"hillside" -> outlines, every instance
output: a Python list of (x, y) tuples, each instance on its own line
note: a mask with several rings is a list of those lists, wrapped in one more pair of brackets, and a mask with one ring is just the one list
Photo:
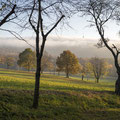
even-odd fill
[(33, 97), (34, 81), (34, 73), (30, 73), (21, 71), (14, 71), (2, 69), (0, 69), (0, 119), (3, 120), (58, 120), (111, 120), (119, 120), (120, 114), (120, 97), (116, 96), (114, 93), (114, 84), (115, 80), (111, 79), (106, 79), (100, 80), (99, 84), (94, 83), (93, 79), (86, 80), (82, 82), (80, 78), (65, 78), (61, 76), (51, 75), (47, 74), (43, 74), (41, 80), (40, 96), (39, 103), (39, 108), (36, 110), (31, 108), (32, 104)]

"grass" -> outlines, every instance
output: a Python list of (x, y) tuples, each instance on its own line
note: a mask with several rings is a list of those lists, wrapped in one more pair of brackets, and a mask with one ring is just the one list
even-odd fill
[(30, 73), (21, 71), (16, 71), (10, 70), (0, 69), (0, 120), (119, 120), (120, 116), (120, 97), (115, 95), (114, 92), (114, 88), (115, 80), (113, 80), (103, 79), (99, 84), (95, 83), (93, 79), (82, 81), (78, 78), (71, 77), (70, 79), (64, 77), (47, 74), (43, 74), (41, 78), (40, 96), (39, 103), (39, 108), (36, 110), (31, 107), (32, 105), (33, 98), (34, 82), (34, 73)]

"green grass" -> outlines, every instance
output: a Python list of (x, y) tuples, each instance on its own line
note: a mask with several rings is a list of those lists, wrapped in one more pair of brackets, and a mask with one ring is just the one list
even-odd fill
[(30, 73), (22, 71), (18, 71), (10, 70), (0, 69), (0, 120), (119, 120), (120, 116), (120, 97), (115, 95), (114, 92), (114, 88), (115, 80), (102, 79), (99, 84), (95, 83), (93, 79), (83, 81), (79, 78), (70, 77), (69, 79), (64, 77), (47, 74), (43, 74), (41, 78), (40, 96), (39, 103), (39, 108), (36, 110), (31, 107), (32, 105), (33, 98), (34, 82), (34, 73)]

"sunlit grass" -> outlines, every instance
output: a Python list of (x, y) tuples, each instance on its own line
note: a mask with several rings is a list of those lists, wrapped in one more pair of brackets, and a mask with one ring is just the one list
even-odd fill
[[(103, 91), (114, 91), (114, 82), (116, 81), (110, 82), (101, 82), (98, 84), (93, 81), (93, 79), (82, 81), (80, 79), (72, 77), (71, 78), (67, 78), (59, 76), (44, 74), (41, 77), (41, 89), (49, 89), (54, 90), (71, 91), (77, 91), (86, 90)], [(26, 90), (34, 89), (34, 81), (35, 83), (34, 73), (30, 73), (26, 72), (25, 73), (21, 72), (9, 71), (2, 71), (1, 69), (0, 74), (0, 88), (7, 88), (24, 89), (28, 89)]]
[(95, 83), (95, 79), (86, 79), (83, 81), (79, 78), (74, 77), (66, 78), (62, 76), (60, 76), (49, 74), (42, 74), (41, 79), (40, 91), (39, 108), (35, 110), (31, 108), (33, 99), (33, 94), (34, 86), (35, 82), (34, 73), (30, 73), (22, 71), (18, 71), (10, 70), (0, 69), (0, 120), (55, 120), (109, 120), (119, 120), (120, 116), (120, 97), (115, 95), (114, 92), (114, 88), (115, 80), (109, 79), (111, 80), (105, 79), (101, 79), (99, 84)]

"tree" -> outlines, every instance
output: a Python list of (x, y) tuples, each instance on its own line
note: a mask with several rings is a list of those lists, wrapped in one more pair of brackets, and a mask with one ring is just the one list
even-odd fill
[(79, 62), (81, 66), (80, 72), (81, 74), (82, 80), (84, 80), (84, 78), (88, 73), (87, 65), (88, 59), (83, 58), (79, 58)]
[(99, 83), (99, 80), (101, 76), (104, 76), (108, 74), (109, 65), (108, 64), (104, 59), (102, 59), (94, 57), (95, 58), (91, 58), (88, 64), (88, 69), (91, 74), (95, 77), (97, 83)]
[(86, 75), (88, 70), (87, 69), (86, 64), (85, 64), (81, 66), (81, 70), (80, 71), (82, 79), (83, 81), (84, 79), (84, 78)]
[(15, 65), (14, 64), (14, 59), (15, 58), (11, 57), (7, 56), (9, 57), (5, 57), (5, 63), (7, 67), (8, 70), (10, 67), (11, 66)]
[(4, 56), (0, 56), (0, 64), (4, 64), (5, 62), (5, 57)]
[(46, 52), (45, 51), (42, 58), (41, 67), (41, 72), (43, 72), (45, 70), (49, 70), (53, 69), (52, 56), (51, 56)]
[(17, 17), (12, 15), (14, 14), (15, 16), (15, 12), (16, 4), (11, 3), (10, 0), (1, 0), (0, 3), (0, 27), (5, 23), (10, 21), (14, 19), (15, 18)]
[(58, 58), (57, 56), (56, 64), (59, 69), (59, 70), (63, 70), (66, 74), (66, 77), (69, 78), (69, 74), (75, 74), (79, 73), (80, 66), (79, 62), (77, 58), (73, 53), (68, 50), (67, 51), (63, 51), (63, 54), (62, 52)]
[[(68, 4), (69, 2), (65, 0), (20, 0), (20, 1), (17, 7), (22, 14), (20, 15), (19, 20), (19, 24), (20, 22), (22, 23), (18, 25), (24, 30), (29, 29), (29, 31), (31, 27), (34, 32), (35, 36), (35, 41), (36, 59), (36, 65), (35, 82), (34, 95), (33, 104), (33, 108), (37, 108), (38, 107), (39, 93), (40, 82), (41, 74), (41, 66), (42, 58), (44, 50), (48, 35), (56, 28), (63, 19), (64, 18), (70, 18), (72, 12), (71, 12), (73, 7), (71, 5), (71, 9), (68, 8), (70, 8)], [(15, 34), (15, 36), (21, 40), (23, 40), (19, 34)], [(25, 39), (24, 41), (28, 43)], [(61, 22), (63, 23), (65, 22)]]
[(19, 55), (19, 60), (17, 62), (20, 67), (24, 67), (25, 68), (29, 71), (33, 68), (35, 68), (35, 59), (36, 61), (35, 56), (35, 52), (31, 50), (33, 49), (30, 48), (25, 49), (23, 52), (22, 51)]
[[(66, 4), (65, 3), (66, 7), (63, 7), (63, 0), (45, 0), (31, 0), (31, 3), (27, 5), (32, 5), (32, 7), (31, 11), (27, 12), (27, 16), (29, 16), (29, 22), (31, 26), (34, 31), (36, 38), (36, 68), (35, 83), (34, 96), (33, 103), (33, 107), (36, 108), (38, 107), (39, 93), (39, 89), (41, 73), (41, 66), (42, 58), (46, 42), (48, 36), (58, 25), (65, 16), (66, 10), (67, 7), (68, 9), (68, 5)], [(67, 17), (69, 13), (67, 11)], [(41, 43), (40, 41), (41, 38)], [(29, 11), (29, 8), (28, 9)]]
[(116, 1), (114, 0), (87, 0), (85, 1), (81, 4), (77, 4), (77, 6), (76, 6), (78, 11), (82, 11), (83, 13), (83, 15), (87, 15), (91, 17), (90, 23), (91, 21), (91, 26), (94, 26), (95, 25), (100, 36), (100, 39), (97, 45), (99, 47), (105, 47), (112, 53), (114, 60), (114, 64), (116, 68), (117, 72), (118, 78), (116, 81), (115, 86), (115, 93), (118, 95), (120, 95), (120, 66), (118, 60), (118, 56), (119, 58), (120, 51), (115, 44), (112, 44), (112, 47), (109, 43), (109, 38), (108, 40), (105, 36), (105, 30), (104, 28), (108, 21), (109, 21), (114, 18), (115, 12), (116, 12), (116, 8), (118, 8), (116, 4)]

